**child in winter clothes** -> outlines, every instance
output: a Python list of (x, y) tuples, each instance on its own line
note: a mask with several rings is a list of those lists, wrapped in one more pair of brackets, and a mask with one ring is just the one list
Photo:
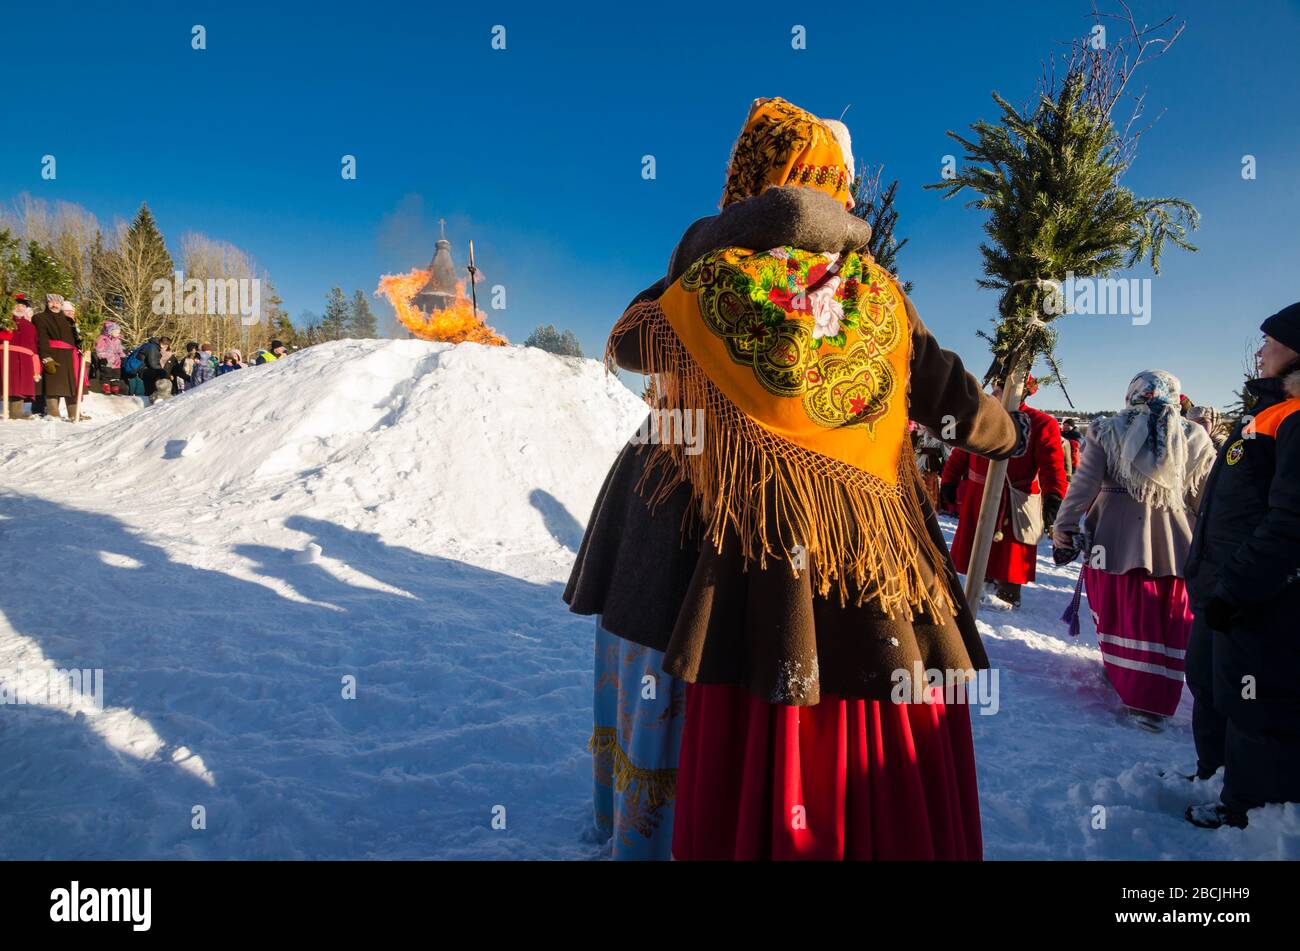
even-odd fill
[(195, 357), (190, 372), (190, 387), (197, 386), (213, 378), (217, 373), (217, 362), (210, 344), (204, 343)]
[(95, 345), (95, 353), (98, 364), (97, 374), (101, 384), (101, 389), (104, 394), (119, 394), (121, 390), (121, 367), (125, 354), (121, 339), (121, 328), (115, 321), (106, 321)]
[(244, 367), (240, 350), (231, 348), (225, 355), (216, 370), (216, 375), (222, 375), (226, 373), (241, 369)]

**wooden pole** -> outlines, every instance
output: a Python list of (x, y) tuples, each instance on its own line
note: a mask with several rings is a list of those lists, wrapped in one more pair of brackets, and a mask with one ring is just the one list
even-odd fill
[(82, 351), (82, 357), (78, 375), (78, 388), (76, 398), (73, 422), (79, 422), (81, 413), (81, 408), (82, 398), (85, 387), (86, 367), (88, 351)]
[[(977, 615), (984, 584), (984, 578), (995, 532), (997, 528), (1002, 493), (1008, 461), (1005, 459), (991, 462), (987, 470), (965, 583), (965, 594), (972, 616)], [(1018, 408), (1022, 399), (1027, 367), (1022, 366), (1022, 361), (1017, 360), (1003, 385), (1003, 407), (1009, 412)]]
[(10, 382), (9, 356), (10, 344), (8, 340), (3, 341), (3, 381), (2, 385), (3, 395), (3, 414), (2, 419), (9, 420), (9, 404)]
[(473, 244), (471, 239), (469, 243), (469, 257), (468, 270), (470, 278), (470, 284), (472, 299), (472, 305), (475, 318), (478, 318), (476, 295), (476, 275), (477, 271), (474, 260)]

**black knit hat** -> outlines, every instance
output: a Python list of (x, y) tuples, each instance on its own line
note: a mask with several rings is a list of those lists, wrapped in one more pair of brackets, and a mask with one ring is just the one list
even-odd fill
[(1267, 318), (1262, 324), (1260, 328), (1263, 333), (1294, 351), (1300, 352), (1300, 301), (1287, 307)]

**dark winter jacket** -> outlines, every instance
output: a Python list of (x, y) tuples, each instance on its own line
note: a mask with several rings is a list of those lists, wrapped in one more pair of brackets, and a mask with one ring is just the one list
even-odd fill
[(159, 342), (156, 338), (151, 338), (145, 345), (140, 355), (142, 359), (142, 369), (158, 371), (162, 371), (161, 346)]
[(152, 396), (156, 391), (158, 381), (169, 374), (164, 364), (162, 348), (160, 342), (155, 338), (151, 338), (145, 346), (141, 353), (142, 363), (139, 373), (142, 382), (145, 396)]
[(1212, 644), (1193, 645), (1188, 661), (1188, 680), (1211, 680), (1215, 707), (1246, 729), (1300, 733), (1300, 374), (1299, 370), (1286, 377), (1250, 381), (1247, 388), (1258, 400), (1249, 417), (1238, 423), (1220, 451), (1206, 487), (1186, 571), (1193, 608), (1200, 614), (1215, 596), (1237, 607), (1230, 632), (1214, 635)]

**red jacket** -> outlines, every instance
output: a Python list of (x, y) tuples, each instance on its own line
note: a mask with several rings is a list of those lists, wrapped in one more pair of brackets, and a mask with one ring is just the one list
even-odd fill
[(9, 397), (21, 397), (31, 400), (35, 395), (35, 375), (39, 373), (41, 365), (37, 350), (38, 343), (36, 330), (30, 320), (16, 318), (14, 331), (0, 331), (0, 341), (8, 341), (10, 345), (9, 360)]
[[(1020, 409), (1029, 419), (1031, 430), (1024, 453), (1008, 459), (1007, 478), (1017, 488), (1030, 494), (1042, 493), (1063, 498), (1068, 486), (1064, 469), (1064, 457), (1059, 425), (1053, 417), (1022, 402)], [(959, 524), (953, 540), (952, 557), (957, 570), (963, 574), (967, 571), (985, 478), (990, 461), (957, 448), (952, 453), (943, 471), (942, 484), (958, 484)], [(1003, 487), (998, 529), (1003, 537), (993, 543), (986, 573), (986, 579), (1019, 583), (1035, 580), (1036, 548), (1013, 539), (1007, 505), (1007, 492)]]

